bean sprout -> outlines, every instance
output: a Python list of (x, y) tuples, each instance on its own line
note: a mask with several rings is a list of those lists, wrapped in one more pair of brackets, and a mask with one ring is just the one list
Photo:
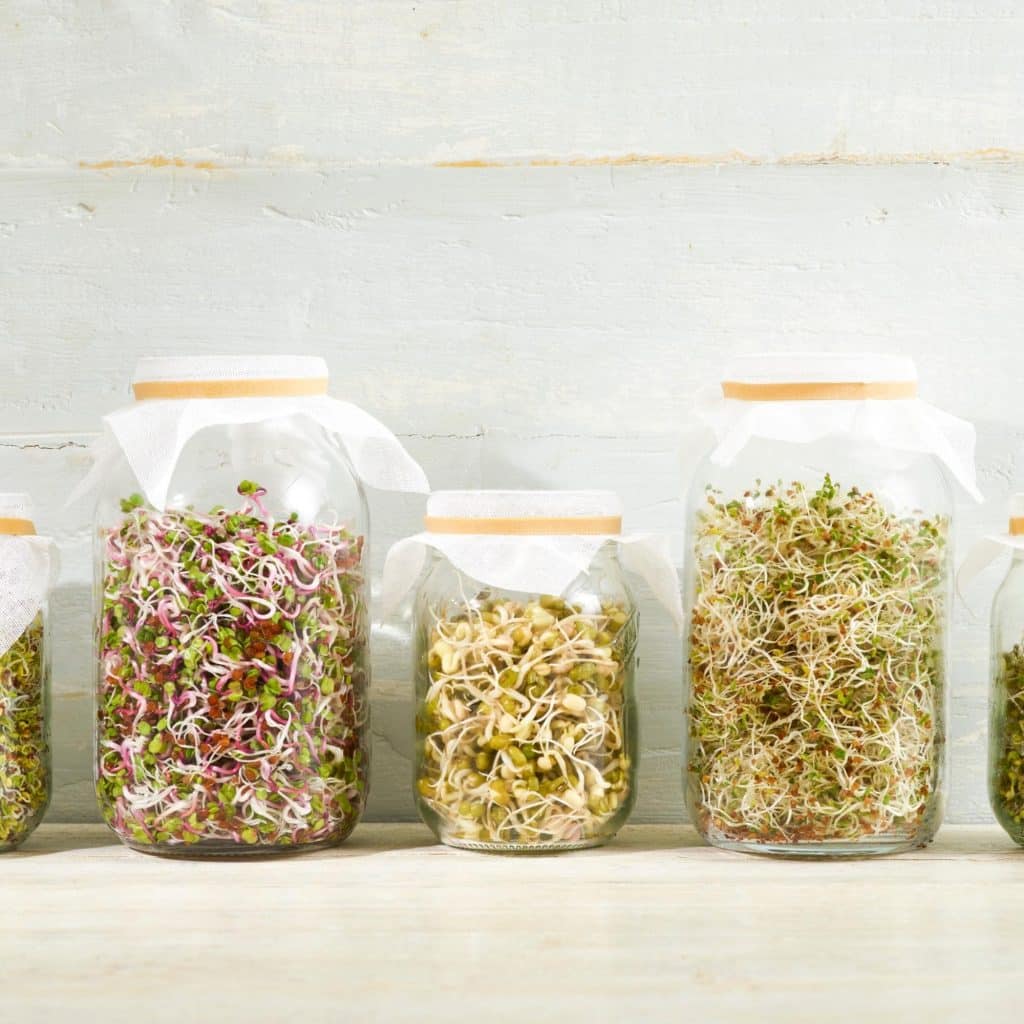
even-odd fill
[(339, 526), (300, 523), (297, 514), (275, 520), (262, 502), (265, 491), (246, 480), (237, 488), (243, 500), (239, 509), (153, 511), (137, 495), (122, 503), (122, 523), (106, 533), (100, 649), (97, 788), (106, 821), (132, 845), (216, 852), (262, 846), (287, 847), (341, 841), (356, 824), (366, 795), (368, 710), (366, 662), (367, 628), (363, 594), (363, 540)]
[(433, 612), (422, 660), (417, 730), (419, 743), (418, 791), (428, 817), (435, 816), (445, 842), (481, 848), (554, 848), (591, 845), (610, 837), (628, 814), (633, 796), (630, 728), (634, 620), (620, 604), (606, 603), (593, 614), (553, 596), (530, 600), (494, 599), (467, 603), (452, 613)]
[(880, 836), (913, 838), (934, 808), (942, 744), (943, 636), (945, 608), (945, 520), (892, 516), (874, 495), (853, 489), (843, 494), (827, 475), (820, 489), (810, 494), (801, 483), (747, 492), (742, 499), (724, 502), (712, 491), (697, 521), (696, 590), (690, 633), (690, 723), (689, 784), (700, 827), (712, 838), (757, 843), (789, 844), (864, 840)]

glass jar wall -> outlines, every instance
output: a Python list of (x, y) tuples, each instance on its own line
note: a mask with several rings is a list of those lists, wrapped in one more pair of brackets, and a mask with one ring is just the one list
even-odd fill
[(339, 842), (351, 832), (363, 809), (369, 782), (368, 625), (366, 608), (367, 510), (361, 487), (335, 441), (318, 424), (294, 415), (260, 421), (207, 427), (190, 438), (175, 463), (165, 508), (151, 508), (125, 458), (106, 474), (97, 506), (97, 631), (96, 788), (103, 816), (115, 833), (133, 848), (158, 853), (235, 854), (308, 849)]
[(612, 838), (631, 813), (636, 791), (637, 728), (634, 689), (637, 619), (634, 603), (620, 569), (614, 544), (607, 544), (561, 597), (492, 588), (461, 574), (443, 555), (435, 554), (415, 599), (416, 713), (415, 787), (420, 816), (443, 842), (453, 846), (500, 852), (558, 851), (598, 845)]
[(753, 852), (820, 855), (886, 853), (923, 845), (932, 839), (942, 816), (946, 736), (947, 639), (950, 586), (949, 520), (952, 496), (935, 458), (844, 436), (800, 444), (754, 438), (728, 466), (702, 462), (689, 494), (685, 598), (688, 610), (686, 799), (690, 817), (706, 840), (718, 846)]

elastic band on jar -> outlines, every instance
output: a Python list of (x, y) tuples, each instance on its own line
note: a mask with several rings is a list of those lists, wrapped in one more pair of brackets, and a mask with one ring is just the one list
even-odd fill
[(141, 359), (137, 365), (133, 383), (133, 393), (137, 401), (154, 400), (215, 399), (267, 397), (298, 397), (327, 395), (329, 376), (325, 361), (317, 357), (250, 356), (243, 361), (234, 357), (154, 357)]
[(622, 530), (621, 502), (615, 492), (597, 491), (523, 491), (484, 490), (480, 491), (439, 491), (429, 496), (424, 528), (433, 534), (496, 536), (574, 536), (619, 535)]
[(912, 360), (898, 356), (874, 355), (839, 355), (823, 353), (752, 355), (739, 357), (730, 364), (727, 376), (721, 383), (723, 398), (746, 402), (843, 401), (881, 400), (886, 401), (915, 399), (918, 395), (917, 374)]
[(36, 530), (32, 517), (32, 503), (30, 497), (23, 493), (0, 493), (0, 535), (13, 536), (36, 536)]

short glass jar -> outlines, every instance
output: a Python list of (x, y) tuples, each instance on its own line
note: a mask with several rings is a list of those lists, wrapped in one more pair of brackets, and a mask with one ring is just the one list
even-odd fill
[(20, 494), (0, 494), (0, 575), (4, 580), (4, 591), (0, 598), (0, 757), (0, 853), (18, 848), (29, 836), (44, 818), (51, 794), (51, 758), (49, 736), (50, 651), (48, 629), (48, 592), (55, 570), (55, 553), (47, 540), (36, 536), (28, 497)]
[[(122, 840), (137, 850), (167, 854), (253, 854), (315, 849), (345, 840), (361, 816), (369, 783), (369, 631), (366, 584), (368, 515), (362, 487), (338, 443), (322, 424), (282, 399), (307, 386), (327, 390), (320, 359), (304, 371), (300, 359), (261, 365), (258, 360), (244, 373), (232, 364), (226, 422), (210, 422), (190, 435), (170, 462), (166, 501), (157, 506), (140, 493), (139, 473), (149, 481), (149, 465), (133, 465), (120, 447), (105, 468), (97, 505), (97, 659), (96, 788), (104, 819)], [(200, 380), (177, 381), (144, 361), (135, 378), (143, 422), (151, 401), (154, 430), (166, 425), (167, 403), (203, 402), (217, 364)], [(234, 415), (234, 401), (259, 401), (259, 415)]]
[[(442, 842), (453, 846), (494, 852), (534, 852), (568, 850), (600, 845), (612, 838), (627, 819), (635, 802), (638, 744), (635, 694), (637, 611), (618, 558), (615, 539), (601, 537), (619, 529), (618, 498), (597, 492), (532, 492), (525, 504), (521, 492), (442, 492), (431, 497), (427, 527), (442, 536), (459, 533), (458, 566), (435, 547), (414, 601), (416, 676), (415, 792), (420, 815)], [(478, 550), (477, 564), (518, 562), (521, 568), (539, 556), (538, 535), (554, 529), (561, 535), (544, 538), (554, 546), (572, 542), (572, 530), (597, 542), (556, 593), (497, 587), (463, 572)]]
[(988, 745), (989, 757), (988, 788), (990, 803), (997, 820), (1014, 842), (1024, 846), (1024, 493), (1012, 498), (1007, 544), (1013, 552), (1009, 569), (993, 600), (991, 620), (991, 672)]
[[(904, 449), (898, 427), (914, 398), (912, 370), (887, 361), (848, 382), (827, 358), (806, 361), (798, 385), (785, 383), (793, 359), (776, 368), (769, 356), (733, 371), (723, 388), (726, 399), (746, 408), (725, 410), (751, 435), (727, 458), (706, 458), (697, 470), (687, 506), (687, 572), (684, 598), (688, 607), (686, 796), (689, 815), (703, 837), (716, 846), (749, 852), (819, 856), (881, 854), (928, 844), (940, 824), (944, 802), (948, 628), (951, 589), (950, 522), (953, 501), (940, 463), (930, 452)], [(889, 431), (875, 430), (870, 417), (888, 417)], [(891, 407), (847, 410), (846, 404)]]

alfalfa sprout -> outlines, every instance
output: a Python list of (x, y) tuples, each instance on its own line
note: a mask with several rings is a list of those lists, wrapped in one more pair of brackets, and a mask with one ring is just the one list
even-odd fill
[(865, 840), (883, 835), (912, 838), (934, 807), (943, 746), (943, 667), (941, 643), (944, 628), (946, 521), (921, 515), (896, 516), (873, 493), (842, 489), (827, 476), (816, 491), (797, 483), (753, 490), (731, 501), (710, 490), (698, 517), (696, 537), (696, 585), (690, 633), (689, 784), (701, 828), (724, 840), (771, 844)]

